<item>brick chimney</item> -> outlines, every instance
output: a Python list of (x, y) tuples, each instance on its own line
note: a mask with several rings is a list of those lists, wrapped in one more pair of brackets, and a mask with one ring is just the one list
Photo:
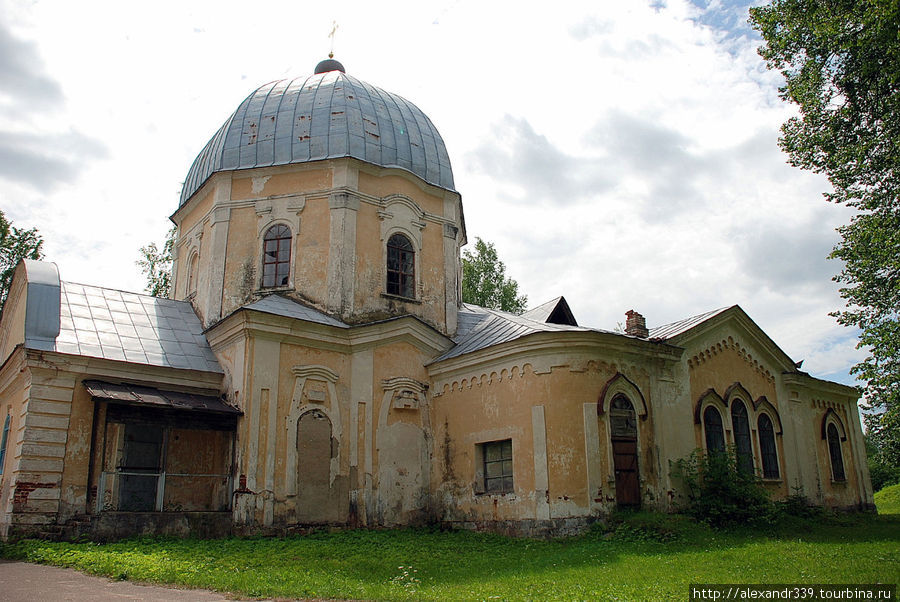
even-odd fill
[(641, 314), (633, 310), (626, 311), (626, 321), (625, 332), (626, 334), (642, 338), (648, 338), (649, 334), (645, 319)]

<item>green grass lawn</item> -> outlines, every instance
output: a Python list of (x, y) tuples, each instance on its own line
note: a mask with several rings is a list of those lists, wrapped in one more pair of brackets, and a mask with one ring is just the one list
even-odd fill
[(878, 510), (879, 514), (900, 514), (900, 484), (890, 486), (886, 487), (874, 494), (875, 503)]
[(631, 600), (668, 599), (686, 600), (689, 583), (897, 583), (900, 578), (900, 516), (859, 516), (793, 521), (779, 528), (714, 531), (679, 517), (638, 514), (607, 533), (599, 528), (582, 537), (549, 541), (513, 539), (487, 534), (422, 530), (349, 531), (283, 538), (233, 538), (218, 540), (138, 539), (109, 544), (28, 542), (0, 546), (2, 557), (73, 567), (86, 572), (116, 578), (212, 589), (248, 597), (388, 599)]

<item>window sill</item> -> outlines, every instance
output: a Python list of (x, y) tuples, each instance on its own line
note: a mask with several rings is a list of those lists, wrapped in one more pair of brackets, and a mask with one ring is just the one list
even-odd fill
[(476, 497), (504, 497), (508, 496), (515, 497), (515, 491), (496, 491), (492, 492), (482, 491), (476, 491), (475, 494)]
[(847, 479), (838, 480), (832, 479), (831, 481), (832, 485), (835, 485), (846, 486), (848, 482)]
[(422, 304), (422, 301), (412, 298), (396, 295), (386, 293), (382, 293), (381, 296), (388, 299), (399, 301), (406, 303), (410, 303), (420, 305)]
[(771, 478), (762, 477), (760, 480), (765, 484), (781, 484), (784, 480), (780, 477), (769, 477)]
[(258, 294), (265, 294), (281, 292), (292, 291), (294, 290), (292, 285), (280, 285), (282, 286), (262, 287), (257, 288), (255, 292)]

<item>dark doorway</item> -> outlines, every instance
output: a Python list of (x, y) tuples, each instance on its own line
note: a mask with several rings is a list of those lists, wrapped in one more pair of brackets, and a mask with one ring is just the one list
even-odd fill
[(640, 489), (637, 444), (637, 431), (635, 413), (632, 404), (626, 397), (619, 395), (614, 398), (611, 404), (609, 413), (611, 438), (616, 487), (616, 500), (619, 508), (640, 508)]
[(124, 451), (121, 465), (119, 469), (120, 474), (119, 495), (119, 510), (138, 512), (153, 511), (157, 509), (157, 495), (163, 445), (163, 426), (129, 424), (125, 426), (124, 441)]

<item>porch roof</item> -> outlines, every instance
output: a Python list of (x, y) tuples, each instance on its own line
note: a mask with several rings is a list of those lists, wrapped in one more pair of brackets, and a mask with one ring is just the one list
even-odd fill
[(84, 380), (83, 384), (89, 393), (94, 399), (134, 405), (149, 408), (174, 409), (216, 414), (241, 415), (241, 411), (215, 396), (164, 390), (153, 387), (125, 384), (118, 384), (95, 380)]

